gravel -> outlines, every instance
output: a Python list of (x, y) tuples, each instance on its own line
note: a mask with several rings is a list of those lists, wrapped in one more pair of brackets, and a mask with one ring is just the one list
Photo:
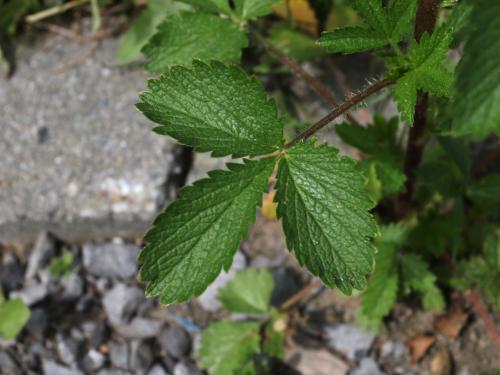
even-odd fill
[(109, 320), (112, 324), (120, 324), (124, 322), (128, 322), (132, 317), (138, 308), (140, 304), (144, 302), (145, 300), (144, 292), (136, 286), (130, 286), (120, 283), (115, 285), (112, 289), (103, 296), (103, 306)]
[(170, 327), (163, 331), (159, 337), (159, 341), (162, 348), (166, 353), (175, 358), (180, 358), (186, 356), (188, 356), (191, 349), (191, 338), (188, 332), (184, 329), (180, 327)]
[(375, 338), (373, 334), (364, 331), (355, 326), (347, 324), (340, 324), (333, 326), (328, 326), (324, 328), (325, 337), (329, 346), (341, 353), (351, 360), (359, 360), (367, 355), (372, 345)]
[(101, 277), (127, 279), (136, 275), (137, 271), (137, 259), (139, 252), (139, 247), (134, 245), (119, 243), (107, 243), (103, 244), (85, 244), (82, 249), (83, 253), (83, 264), (86, 271), (93, 275)]

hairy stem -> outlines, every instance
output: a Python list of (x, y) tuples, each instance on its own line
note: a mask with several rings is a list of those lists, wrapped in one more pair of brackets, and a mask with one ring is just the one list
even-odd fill
[[(299, 63), (298, 63), (283, 52), (266, 41), (262, 36), (257, 33), (254, 33), (259, 42), (284, 65), (286, 66), (295, 74), (300, 78), (314, 91), (327, 103), (335, 107), (338, 105), (337, 98), (328, 88), (302, 68)], [(356, 119), (350, 114), (345, 114), (348, 121), (352, 123), (357, 123)]]
[(327, 125), (332, 121), (345, 113), (371, 95), (392, 84), (394, 82), (389, 79), (384, 79), (374, 83), (338, 106), (324, 117), (307, 129), (298, 135), (291, 141), (286, 144), (284, 148), (288, 148), (294, 145), (301, 140), (305, 140)]
[[(421, 93), (418, 96), (414, 114), (414, 124), (410, 131), (406, 152), (404, 167), (404, 171), (406, 176), (406, 191), (398, 197), (398, 216), (403, 217), (408, 213), (415, 186), (415, 171), (420, 163), (425, 143), (423, 138), (427, 124), (428, 95)], [(438, 7), (438, 0), (419, 0), (416, 18), (414, 35), (418, 42), (425, 32), (432, 33), (436, 24)]]

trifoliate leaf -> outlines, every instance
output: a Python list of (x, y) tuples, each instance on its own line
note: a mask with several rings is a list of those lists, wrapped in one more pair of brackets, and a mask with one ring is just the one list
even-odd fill
[(342, 27), (344, 28), (339, 28), (332, 32), (323, 32), (320, 39), (318, 40), (318, 44), (326, 48), (328, 52), (335, 53), (346, 53), (346, 54), (370, 50), (381, 48), (388, 44), (388, 42), (385, 36), (371, 29), (359, 27)]
[(338, 150), (327, 145), (315, 146), (314, 141), (300, 143), (286, 151), (280, 162), (277, 177), (277, 188), (276, 200), (278, 204), (277, 214), (282, 220), (288, 248), (294, 252), (300, 264), (305, 265), (312, 274), (319, 277), (329, 287), (337, 286), (343, 293), (350, 294), (353, 289), (363, 290), (366, 285), (366, 275), (371, 272), (373, 263), (373, 247), (368, 239), (376, 233), (376, 225), (368, 210), (374, 206), (364, 187), (364, 180), (352, 159), (338, 156)]
[(367, 328), (377, 331), (380, 325), (381, 320), (390, 312), (394, 305), (397, 297), (399, 276), (397, 267), (395, 246), (389, 243), (379, 242), (376, 246), (378, 251), (375, 257), (375, 271), (369, 282), (368, 287), (363, 296), (363, 300), (359, 314), (360, 322)]
[(218, 60), (224, 62), (234, 62), (239, 60), (241, 56), (241, 49), (246, 47), (248, 43), (246, 35), (234, 22), (211, 14), (186, 12), (169, 17), (158, 26), (157, 31), (152, 37), (142, 51), (145, 55), (147, 60), (145, 69), (151, 72), (166, 72), (171, 65), (191, 65), (193, 59), (207, 60)]
[(269, 303), (274, 285), (273, 277), (269, 271), (265, 270), (258, 270), (250, 268), (250, 269), (237, 273), (234, 279), (229, 282), (218, 294), (218, 298), (226, 309), (233, 312), (248, 314), (256, 314), (268, 312), (270, 307)]
[(235, 0), (236, 13), (244, 19), (254, 19), (258, 17), (267, 15), (272, 12), (272, 7), (281, 0)]
[(241, 240), (247, 233), (250, 224), (256, 219), (256, 208), (261, 202), (263, 193), (268, 189), (268, 180), (273, 170), (275, 162), (274, 157), (256, 161), (244, 160), (244, 164), (228, 164), (228, 171), (220, 170), (209, 172), (209, 178), (200, 180), (180, 191), (178, 199), (166, 208), (165, 212), (159, 215), (153, 223), (153, 227), (145, 236), (146, 245), (138, 259), (141, 264), (140, 279), (148, 283), (146, 291), (149, 296), (160, 295), (161, 303), (183, 302), (193, 296), (201, 294), (223, 269), (228, 270)]
[(471, 184), (467, 189), (467, 196), (481, 207), (488, 209), (493, 209), (497, 208), (500, 203), (500, 173), (492, 173), (485, 176), (479, 180)]
[(18, 299), (13, 299), (2, 303), (0, 303), (0, 337), (9, 340), (15, 338), (21, 331), (27, 322), (30, 316), (30, 310), (22, 300)]
[(456, 135), (471, 135), (477, 138), (483, 138), (492, 132), (500, 136), (500, 108), (498, 104), (500, 100), (500, 56), (498, 52), (500, 48), (500, 2), (495, 0), (478, 0), (473, 2), (473, 9), (469, 19), (472, 30), (464, 49), (464, 55), (458, 66), (455, 85), (457, 93), (456, 98), (452, 106), (453, 121), (452, 130)]
[(442, 310), (445, 306), (444, 298), (440, 290), (436, 285), (436, 277), (433, 273), (429, 271), (427, 263), (420, 257), (414, 254), (405, 254), (405, 256), (401, 257), (402, 275), (404, 281), (410, 288), (415, 290), (421, 294), (423, 306), (427, 309)]
[(243, 369), (260, 350), (259, 322), (236, 322), (225, 321), (212, 324), (203, 333), (200, 350), (201, 366), (206, 369), (212, 375), (230, 375), (241, 374)]
[(222, 156), (231, 154), (236, 157), (272, 153), (282, 146), (283, 123), (278, 117), (274, 101), (268, 98), (260, 82), (255, 78), (250, 78), (237, 66), (227, 66), (213, 61), (210, 65), (195, 60), (192, 69), (177, 66), (171, 69), (159, 79), (148, 81), (149, 91), (140, 95), (141, 102), (137, 106), (149, 119), (161, 125), (154, 130), (158, 133), (168, 135), (200, 152), (213, 151), (213, 156)]
[(430, 36), (426, 33), (421, 37), (420, 41), (411, 43), (407, 57), (408, 61), (408, 71), (401, 77), (397, 80), (394, 91), (394, 98), (398, 104), (398, 108), (401, 114), (402, 119), (412, 125), (418, 90), (422, 90), (438, 96), (447, 96), (451, 95), (451, 88), (453, 79), (453, 75), (446, 61), (446, 55), (452, 36), (450, 30), (443, 28), (437, 30)]

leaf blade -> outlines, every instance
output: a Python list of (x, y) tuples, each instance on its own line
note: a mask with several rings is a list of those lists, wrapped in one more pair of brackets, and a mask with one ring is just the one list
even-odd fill
[(272, 153), (282, 147), (283, 121), (278, 118), (275, 102), (268, 98), (260, 82), (254, 78), (250, 78), (237, 66), (227, 66), (213, 61), (210, 65), (198, 61), (193, 63), (193, 68), (175, 67), (159, 79), (148, 81), (149, 91), (142, 93), (137, 107), (147, 118), (161, 125), (154, 130), (161, 134), (168, 135), (200, 152), (212, 151), (214, 156), (233, 155), (237, 157)]
[(278, 204), (277, 215), (282, 218), (288, 248), (295, 254), (300, 264), (305, 265), (312, 274), (320, 277), (325, 284), (331, 287), (336, 286), (346, 294), (350, 294), (353, 288), (362, 290), (366, 285), (366, 275), (371, 272), (373, 263), (372, 248), (368, 238), (376, 233), (376, 225), (368, 210), (374, 205), (365, 190), (363, 177), (357, 170), (353, 161), (347, 158), (340, 158), (337, 154), (337, 150), (326, 145), (316, 147), (312, 141), (305, 143), (300, 143), (288, 150), (280, 162), (278, 169), (276, 200)]
[(386, 37), (370, 29), (359, 27), (342, 27), (344, 28), (339, 28), (332, 32), (323, 32), (318, 42), (319, 45), (325, 47), (329, 53), (340, 53), (347, 54), (365, 51), (381, 48), (388, 44)]
[(268, 179), (274, 168), (275, 158), (269, 158), (256, 161), (244, 160), (244, 164), (228, 164), (228, 171), (213, 171), (209, 173), (209, 178), (200, 180), (180, 191), (178, 199), (167, 208), (155, 221), (152, 228), (145, 236), (146, 245), (138, 258), (141, 265), (140, 278), (147, 283), (146, 291), (149, 296), (160, 295), (160, 301), (165, 304), (185, 301), (195, 295), (200, 295), (217, 276), (223, 268), (227, 270), (231, 265), (233, 257), (242, 238), (247, 234), (249, 226), (255, 219), (257, 206), (261, 203), (262, 195), (268, 188)]

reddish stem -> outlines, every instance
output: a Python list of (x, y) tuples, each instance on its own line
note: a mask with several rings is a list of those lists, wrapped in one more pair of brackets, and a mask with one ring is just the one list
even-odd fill
[(488, 331), (495, 342), (500, 347), (500, 336), (497, 330), (495, 325), (490, 318), (484, 308), (481, 302), (480, 298), (474, 291), (470, 291), (467, 296), (474, 308), (477, 314), (483, 321)]

